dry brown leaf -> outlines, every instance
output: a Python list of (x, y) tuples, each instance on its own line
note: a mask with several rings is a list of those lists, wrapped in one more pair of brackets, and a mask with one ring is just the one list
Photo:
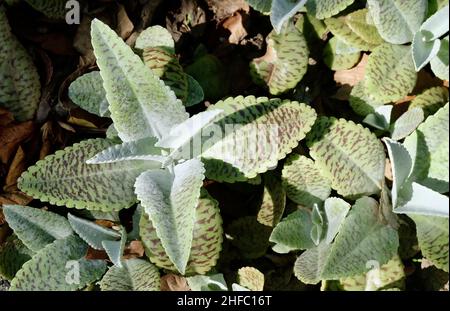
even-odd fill
[(188, 285), (186, 278), (183, 277), (178, 275), (172, 274), (168, 274), (161, 277), (161, 291), (189, 291), (191, 290)]
[(247, 12), (249, 12), (250, 8), (248, 4), (245, 0), (206, 0), (208, 4), (218, 20), (222, 20), (240, 10)]
[(230, 32), (230, 35), (228, 39), (229, 43), (234, 44), (239, 44), (241, 40), (243, 40), (248, 34), (244, 26), (243, 21), (243, 17), (241, 13), (240, 12), (236, 12), (235, 14), (223, 21), (222, 27)]
[(12, 123), (14, 120), (13, 114), (7, 110), (1, 107), (0, 108), (0, 127), (3, 127), (8, 125)]
[(108, 220), (98, 219), (99, 220), (95, 220), (95, 223), (99, 225), (107, 228), (111, 228), (117, 225), (113, 222)]
[(345, 86), (346, 85), (354, 86), (358, 83), (364, 79), (365, 73), (365, 68), (367, 64), (368, 59), (368, 55), (367, 54), (363, 54), (363, 56), (359, 64), (355, 67), (351, 69), (347, 70), (340, 70), (335, 72), (334, 79), (335, 80), (337, 84)]
[(6, 222), (3, 212), (2, 208), (0, 208), (0, 225), (2, 225)]
[(86, 259), (91, 260), (106, 260), (109, 258), (105, 250), (97, 250), (90, 247), (89, 247), (85, 256)]
[(386, 159), (385, 172), (385, 176), (388, 180), (393, 181), (393, 176), (391, 163), (389, 159)]
[(26, 169), (26, 155), (21, 146), (19, 146), (10, 166), (8, 172), (7, 176), (6, 176), (4, 189), (8, 188), (9, 186), (16, 185), (17, 181), (17, 180), (20, 176)]
[(122, 39), (126, 40), (132, 33), (134, 29), (134, 26), (127, 13), (124, 6), (122, 5), (118, 5), (117, 18), (117, 32)]
[(34, 126), (32, 121), (28, 121), (23, 123), (17, 124), (11, 124), (5, 127), (0, 126), (0, 159), (4, 164), (8, 163), (9, 159), (16, 150), (17, 146), (23, 141), (29, 137), (33, 131)]
[(8, 204), (19, 205), (23, 205), (25, 206), (29, 204), (33, 199), (33, 198), (28, 196), (21, 192), (17, 190), (11, 192), (8, 188), (8, 192), (0, 195), (0, 205)]
[(123, 258), (126, 259), (139, 258), (144, 257), (145, 252), (144, 247), (141, 241), (135, 240), (137, 241), (131, 241), (128, 247), (125, 249)]

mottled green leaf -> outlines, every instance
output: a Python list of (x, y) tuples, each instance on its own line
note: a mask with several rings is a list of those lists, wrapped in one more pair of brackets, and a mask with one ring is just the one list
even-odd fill
[(266, 226), (273, 227), (277, 225), (281, 219), (283, 215), (285, 209), (286, 203), (286, 192), (283, 187), (281, 182), (278, 177), (277, 177), (272, 174), (268, 173), (263, 176), (264, 185), (264, 189), (262, 201), (257, 216), (257, 221)]
[(369, 57), (366, 69), (365, 85), (367, 93), (371, 93), (376, 99), (385, 103), (393, 102), (401, 99), (411, 93), (416, 84), (417, 76), (411, 54), (411, 48), (406, 46), (385, 44), (375, 49)]
[(264, 278), (264, 274), (259, 271), (258, 269), (251, 267), (245, 267), (238, 270), (238, 277), (237, 275), (239, 285), (240, 285), (251, 290), (252, 291), (263, 291), (265, 279)]
[(412, 41), (414, 35), (420, 28), (426, 16), (427, 10), (427, 0), (418, 0), (414, 1), (402, 0), (368, 0), (368, 7), (372, 18), (380, 34), (384, 40), (393, 44), (404, 44)]
[(169, 31), (163, 27), (158, 25), (156, 25), (148, 28), (141, 32), (136, 40), (135, 47), (142, 50), (148, 48), (163, 47), (173, 52), (175, 51), (175, 43)]
[(425, 257), (433, 262), (435, 266), (449, 273), (449, 225), (448, 218), (417, 215), (408, 215), (416, 222), (417, 233), (420, 249)]
[(331, 191), (330, 181), (321, 174), (320, 170), (314, 161), (304, 156), (298, 155), (291, 155), (288, 159), (284, 166), (282, 174), (283, 185), (289, 198), (296, 203), (304, 206), (311, 207), (316, 203), (322, 203), (330, 195)]
[(34, 253), (34, 252), (24, 245), (20, 239), (15, 235), (11, 235), (0, 247), (0, 277), (8, 280), (12, 280), (18, 271), (20, 270), (24, 263), (30, 260)]
[(310, 234), (313, 227), (313, 224), (311, 218), (311, 212), (305, 209), (299, 209), (282, 220), (274, 229), (270, 237), (270, 242), (276, 243), (274, 250), (278, 252), (286, 253), (294, 250), (309, 249), (315, 246)]
[(109, 116), (109, 111), (108, 109), (109, 105), (106, 97), (106, 93), (103, 87), (103, 81), (99, 71), (95, 71), (82, 75), (69, 85), (68, 94), (72, 101), (81, 108), (91, 113), (102, 117)]
[[(195, 223), (189, 260), (186, 270), (186, 275), (201, 274), (205, 274), (214, 266), (215, 266), (220, 254), (223, 237), (222, 220), (218, 206), (218, 202), (213, 199), (205, 190), (202, 190), (200, 199), (196, 210)], [(177, 271), (174, 265), (168, 257), (154, 226), (145, 213), (143, 213), (140, 223), (140, 234), (145, 247), (146, 254), (153, 263), (159, 267), (171, 271)]]
[(248, 4), (254, 9), (263, 13), (269, 13), (271, 10), (272, 4), (272, 0), (247, 0)]
[(158, 236), (168, 256), (180, 273), (185, 274), (190, 255), (191, 248), (193, 241), (193, 235), (196, 219), (196, 210), (200, 195), (200, 189), (203, 183), (204, 175), (204, 167), (200, 160), (194, 159), (185, 162), (174, 167), (173, 172), (167, 170), (151, 171), (145, 172), (138, 177), (135, 184), (136, 192), (141, 204), (156, 230)]
[(366, 91), (365, 82), (364, 80), (357, 83), (353, 88), (350, 94), (349, 101), (352, 108), (357, 114), (365, 117), (371, 114), (375, 113), (376, 109), (383, 106), (383, 102), (375, 98), (372, 93)]
[(154, 167), (151, 162), (141, 161), (125, 161), (108, 164), (86, 164), (86, 161), (101, 151), (115, 144), (111, 141), (103, 139), (91, 139), (74, 145), (47, 157), (30, 168), (24, 173), (18, 181), (18, 186), (22, 191), (35, 198), (55, 205), (81, 209), (116, 211), (130, 207), (137, 202), (133, 189), (135, 179), (143, 172)]
[[(276, 166), (279, 160), (284, 158), (305, 136), (309, 131), (316, 118), (316, 112), (307, 105), (287, 100), (247, 97), (229, 98), (214, 105), (209, 109), (222, 109), (225, 113), (225, 117), (213, 126), (206, 128), (203, 132), (207, 138), (203, 145), (203, 157), (209, 178), (221, 181), (234, 182), (256, 177), (259, 173), (263, 173)], [(215, 161), (215, 165), (210, 165), (211, 161)]]
[(307, 0), (272, 0), (271, 15), (270, 17), (273, 27), (277, 33), (280, 33), (284, 24), (300, 10), (304, 5)]
[(416, 108), (420, 108), (424, 111), (425, 117), (427, 117), (434, 114), (447, 103), (449, 102), (449, 90), (445, 87), (434, 87), (425, 91), (421, 94), (415, 97), (415, 98), (411, 103), (409, 107), (410, 110)]
[(15, 291), (72, 291), (80, 289), (97, 280), (102, 276), (106, 269), (106, 263), (102, 260), (88, 260), (84, 258), (86, 254), (88, 247), (81, 239), (73, 235), (63, 239), (57, 240), (47, 246), (40, 251), (30, 260), (25, 263), (16, 275), (11, 284), (10, 290)]
[(64, 238), (72, 234), (73, 232), (67, 220), (62, 216), (48, 211), (25, 206), (13, 205), (4, 205), (3, 210), (6, 220), (15, 233), (24, 244), (30, 249), (34, 251), (38, 251), (55, 240)]
[(415, 108), (409, 110), (402, 115), (399, 119), (397, 119), (392, 128), (391, 133), (391, 138), (395, 140), (400, 140), (406, 137), (416, 130), (416, 129), (425, 119), (423, 111), (421, 108)]
[(36, 10), (42, 13), (48, 17), (50, 18), (57, 19), (64, 19), (68, 11), (66, 7), (67, 0), (43, 0), (45, 1), (39, 0), (25, 0), (26, 2)]
[(319, 19), (324, 19), (336, 15), (345, 9), (352, 4), (356, 0), (308, 0), (306, 6), (308, 13), (315, 15)]
[(331, 180), (331, 186), (340, 194), (346, 197), (354, 197), (378, 193), (381, 189), (382, 181), (384, 180), (385, 158), (384, 148), (380, 141), (367, 129), (350, 121), (342, 119), (338, 120), (333, 118), (322, 117), (316, 124), (308, 136), (308, 145), (310, 148), (310, 154), (315, 160), (323, 176)]
[(114, 266), (110, 268), (99, 283), (100, 287), (102, 291), (160, 291), (160, 278), (158, 269), (150, 263), (141, 259), (128, 259), (123, 262), (123, 267), (121, 268)]
[(69, 213), (68, 218), (70, 224), (74, 231), (88, 244), (93, 248), (99, 250), (103, 250), (104, 248), (101, 241), (110, 240), (112, 241), (120, 239), (121, 236), (120, 233), (115, 230), (104, 227), (99, 225), (94, 222), (83, 219), (75, 216)]
[(429, 117), (413, 134), (406, 138), (404, 145), (413, 159), (414, 175), (416, 180), (421, 184), (441, 193), (446, 193), (449, 189), (449, 140), (448, 136), (449, 130), (449, 103), (439, 110), (435, 115)]
[(124, 142), (137, 140), (148, 137), (160, 137), (175, 125), (182, 122), (188, 118), (185, 108), (175, 95), (141, 60), (126, 43), (121, 40), (113, 30), (98, 20), (93, 20), (91, 28), (92, 43), (101, 75), (103, 79), (110, 112), (119, 136)]
[(334, 37), (326, 44), (324, 51), (324, 61), (327, 66), (331, 69), (335, 71), (340, 70), (346, 70), (351, 68), (355, 66), (359, 61), (361, 57), (361, 52), (356, 49), (356, 51), (351, 53), (343, 53), (338, 51), (338, 47), (342, 52), (342, 46), (348, 47), (348, 51), (351, 49), (346, 43), (340, 40), (336, 37)]
[(267, 86), (271, 94), (278, 95), (283, 93), (295, 87), (300, 81), (306, 73), (308, 65), (308, 59), (309, 51), (306, 40), (301, 32), (292, 26), (289, 29), (280, 34), (273, 32), (267, 37), (267, 50), (265, 56), (253, 60), (251, 64), (251, 72), (253, 80), (260, 85)]
[(155, 169), (161, 168), (161, 164), (166, 158), (162, 154), (163, 149), (156, 147), (157, 139), (153, 137), (148, 138), (144, 138), (136, 141), (127, 142), (120, 144), (114, 145), (104, 150), (97, 154), (92, 158), (86, 161), (87, 164), (101, 164), (118, 162), (136, 160), (144, 160), (151, 163), (147, 163), (150, 168), (151, 164)]

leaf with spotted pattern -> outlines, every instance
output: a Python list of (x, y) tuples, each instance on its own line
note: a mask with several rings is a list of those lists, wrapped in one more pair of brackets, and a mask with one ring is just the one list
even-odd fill
[[(85, 258), (88, 247), (81, 239), (73, 235), (57, 240), (41, 250), (22, 266), (11, 283), (10, 291), (72, 291), (80, 289), (98, 280), (104, 273), (106, 269), (106, 262), (102, 260), (89, 260)], [(73, 272), (74, 266), (78, 267), (79, 274)]]
[(281, 182), (278, 177), (270, 173), (266, 173), (263, 177), (264, 185), (264, 189), (262, 201), (258, 211), (257, 218), (258, 222), (266, 226), (273, 227), (277, 225), (281, 219), (283, 215), (285, 209), (286, 203), (286, 192), (283, 187)]
[(342, 119), (338, 120), (333, 118), (322, 117), (315, 125), (313, 129), (308, 136), (307, 142), (310, 149), (310, 153), (322, 175), (331, 180), (331, 185), (337, 192), (345, 197), (355, 197), (374, 194), (380, 192), (384, 180), (385, 160), (385, 154), (383, 146), (376, 136), (367, 129), (350, 121)]
[(120, 39), (114, 31), (97, 19), (92, 22), (91, 29), (92, 43), (104, 85), (112, 119), (121, 139), (125, 142), (138, 140), (149, 137), (160, 137), (174, 126), (186, 120), (188, 116), (182, 103), (176, 97), (172, 90), (151, 71), (124, 41)]
[(114, 266), (109, 269), (103, 277), (99, 284), (102, 291), (160, 291), (160, 277), (158, 269), (153, 264), (141, 259), (129, 259), (123, 261), (123, 266), (122, 268)]
[[(206, 191), (202, 189), (199, 201), (195, 211), (195, 223), (190, 251), (189, 260), (186, 269), (186, 275), (205, 274), (215, 266), (220, 254), (222, 247), (223, 236), (222, 221), (218, 204)], [(146, 213), (143, 213), (140, 220), (140, 233), (147, 257), (158, 267), (171, 271), (178, 271), (168, 256), (164, 248), (152, 222)]]
[(316, 18), (320, 19), (324, 19), (336, 15), (342, 11), (355, 2), (355, 0), (308, 0), (306, 6), (308, 13), (315, 15)]
[(263, 291), (264, 287), (264, 274), (257, 269), (253, 267), (244, 267), (238, 270), (238, 284), (252, 291)]
[(90, 139), (74, 145), (47, 157), (28, 169), (18, 180), (18, 186), (22, 191), (35, 198), (55, 205), (81, 209), (112, 211), (117, 211), (130, 207), (137, 202), (134, 192), (135, 179), (143, 172), (149, 169), (155, 168), (154, 163), (147, 161), (126, 161), (104, 164), (86, 164), (86, 161), (100, 152), (114, 145), (112, 141), (104, 139)]
[(267, 86), (271, 94), (278, 95), (283, 93), (295, 87), (301, 80), (307, 71), (309, 50), (305, 39), (302, 33), (292, 25), (288, 30), (280, 34), (273, 32), (267, 37), (267, 51), (264, 56), (253, 60), (251, 64), (251, 74), (254, 81), (260, 85)]
[(445, 106), (445, 104), (449, 102), (449, 90), (445, 87), (434, 87), (424, 91), (424, 92), (414, 98), (410, 105), (408, 109), (410, 110), (416, 108), (422, 108), (426, 118), (427, 117), (434, 114), (441, 108)]
[(12, 280), (18, 271), (20, 270), (24, 263), (30, 260), (34, 253), (34, 252), (24, 245), (20, 239), (16, 235), (12, 235), (6, 239), (6, 240), (0, 247), (0, 277), (8, 280)]
[(63, 20), (66, 16), (67, 10), (66, 8), (67, 0), (44, 0), (46, 1), (38, 0), (25, 0), (28, 4), (36, 10), (40, 12), (50, 18), (55, 19)]

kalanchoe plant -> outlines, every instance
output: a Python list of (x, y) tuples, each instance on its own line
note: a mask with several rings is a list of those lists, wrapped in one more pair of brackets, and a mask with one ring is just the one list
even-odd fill
[[(11, 281), (11, 290), (70, 290), (91, 289), (96, 284), (100, 290), (160, 290), (163, 273), (183, 275), (192, 291), (283, 289), (321, 283), (321, 290), (381, 290), (405, 288), (405, 260), (418, 259), (448, 273), (449, 162), (448, 145), (449, 117), (448, 88), (441, 82), (423, 86), (417, 82), (421, 73), (433, 73), (438, 79), (448, 78), (448, 1), (355, 1), (351, 0), (263, 1), (249, 0), (249, 5), (263, 13), (270, 13), (274, 31), (268, 32), (266, 54), (251, 60), (248, 68), (253, 81), (260, 89), (280, 98), (246, 96), (226, 97), (194, 115), (186, 111), (200, 111), (198, 104), (208, 97), (207, 90), (182, 68), (171, 33), (161, 26), (150, 27), (140, 34), (132, 49), (107, 25), (96, 19), (91, 24), (92, 45), (99, 70), (85, 73), (70, 84), (68, 94), (73, 103), (92, 114), (113, 120), (106, 137), (84, 140), (48, 156), (29, 168), (18, 180), (19, 189), (34, 198), (54, 205), (48, 210), (15, 205), (3, 205), (2, 211), (9, 226), (14, 232), (0, 248), (0, 276)], [(5, 76), (5, 86), (0, 85), (0, 103), (7, 107), (13, 104), (17, 118), (26, 120), (35, 112), (35, 103), (22, 104), (24, 95), (38, 96), (33, 85), (35, 70), (28, 56), (20, 57), (29, 79), (20, 80), (15, 95), (8, 91), (13, 74), (9, 50), (18, 44), (10, 31), (5, 14), (0, 8), (0, 36), (7, 43), (0, 51), (0, 76)], [(360, 75), (343, 96), (347, 106), (330, 108), (329, 98), (319, 103), (300, 103), (315, 95), (308, 76), (321, 65), (327, 70)], [(226, 189), (248, 195), (247, 210), (234, 212), (238, 217), (229, 217), (227, 194), (217, 195), (211, 184), (226, 184)], [(289, 268), (268, 271), (256, 260), (264, 256), (273, 262), (289, 261)], [(127, 252), (137, 240), (143, 247), (141, 256), (130, 256)], [(245, 261), (231, 273), (229, 268), (237, 257)], [(124, 223), (119, 214), (128, 211), (132, 222)], [(48, 7), (33, 5), (45, 14)], [(332, 105), (344, 105), (333, 98)], [(442, 285), (432, 279), (433, 287)]]

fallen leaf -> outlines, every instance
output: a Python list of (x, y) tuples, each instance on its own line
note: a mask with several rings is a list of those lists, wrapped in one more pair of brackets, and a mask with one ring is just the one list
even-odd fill
[(10, 166), (8, 172), (7, 177), (6, 175), (4, 190), (13, 185), (16, 185), (17, 181), (17, 180), (20, 176), (26, 169), (27, 168), (26, 163), (26, 155), (21, 146), (19, 146)]
[(105, 250), (97, 250), (90, 247), (89, 247), (85, 256), (85, 259), (92, 260), (106, 260), (109, 258)]
[(241, 13), (240, 12), (236, 12), (235, 14), (228, 18), (224, 20), (223, 24), (222, 22), (222, 27), (230, 32), (230, 35), (228, 39), (229, 43), (234, 44), (239, 44), (248, 34), (244, 26), (243, 21), (243, 17)]
[(113, 222), (112, 221), (99, 219), (100, 220), (95, 220), (95, 223), (99, 225), (107, 228), (111, 228), (117, 225)]
[(9, 159), (16, 150), (16, 149), (19, 144), (30, 136), (34, 128), (33, 121), (28, 121), (23, 123), (9, 125), (5, 127), (0, 126), (0, 159), (4, 164), (8, 163)]
[(13, 114), (4, 108), (0, 107), (0, 127), (4, 126), (3, 127), (8, 125), (14, 121), (14, 119)]
[(161, 291), (189, 291), (191, 290), (188, 285), (186, 278), (173, 274), (168, 274), (161, 277)]
[(144, 257), (145, 252), (144, 247), (141, 241), (134, 240), (136, 241), (131, 241), (128, 247), (125, 249), (123, 258), (124, 257), (126, 259), (139, 258)]
[(118, 5), (117, 20), (117, 30), (116, 30), (120, 37), (125, 40), (132, 34), (134, 27), (134, 26), (127, 13), (124, 6), (122, 5)]
[(206, 1), (218, 20), (222, 20), (227, 17), (233, 15), (236, 11), (242, 10), (246, 12), (250, 12), (250, 8), (248, 4), (245, 0), (208, 0)]

